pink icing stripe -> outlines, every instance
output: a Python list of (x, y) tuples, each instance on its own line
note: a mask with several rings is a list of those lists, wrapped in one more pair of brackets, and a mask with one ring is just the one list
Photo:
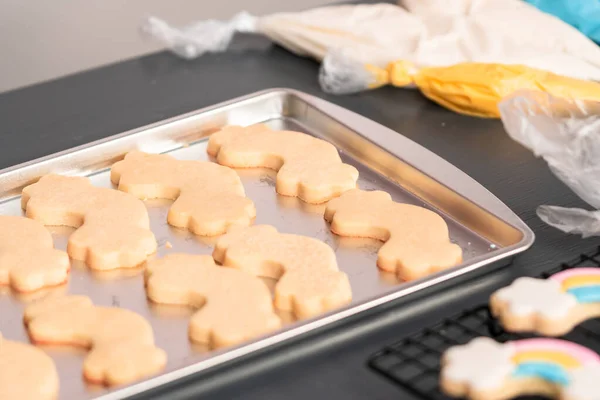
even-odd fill
[(583, 364), (597, 363), (600, 362), (600, 356), (595, 352), (583, 346), (565, 340), (545, 338), (539, 338), (535, 339), (526, 339), (509, 342), (514, 346), (517, 352), (522, 352), (536, 350), (562, 351), (571, 355), (578, 359)]
[(549, 279), (561, 282), (569, 278), (574, 276), (589, 275), (600, 275), (600, 268), (575, 268), (560, 272), (549, 277)]

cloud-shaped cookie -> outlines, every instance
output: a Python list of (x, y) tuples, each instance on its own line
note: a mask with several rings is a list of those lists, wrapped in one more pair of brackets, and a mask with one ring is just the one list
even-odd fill
[(281, 310), (292, 311), (298, 318), (308, 318), (342, 306), (350, 302), (352, 297), (351, 287), (347, 275), (338, 268), (335, 254), (331, 248), (320, 240), (304, 236), (280, 233), (271, 225), (258, 225), (250, 227), (233, 229), (219, 239), (213, 252), (213, 258), (224, 266), (241, 270), (254, 275), (271, 278), (278, 280), (275, 289), (275, 307)]
[(219, 164), (237, 168), (262, 167), (278, 171), (276, 185), (276, 189), (279, 194), (297, 197), (308, 203), (323, 203), (355, 187), (359, 174), (353, 166), (343, 163), (335, 146), (325, 141), (300, 132), (290, 131), (274, 131), (262, 124), (247, 127), (229, 126), (210, 136), (207, 152), (216, 159)]
[(24, 188), (21, 199), (22, 207), (26, 212), (26, 216), (48, 226), (69, 226), (77, 229), (69, 238), (67, 252), (71, 258), (84, 261), (92, 269), (101, 270), (134, 267), (145, 261), (148, 256), (156, 251), (157, 245), (154, 235), (150, 229), (148, 212), (143, 202), (131, 195), (111, 189), (96, 187), (92, 185), (88, 178), (53, 175), (46, 175), (37, 182)]
[(479, 337), (464, 345), (452, 347), (443, 356), (442, 384), (449, 393), (468, 393), (467, 387), (477, 390), (486, 390), (498, 388), (511, 373), (514, 367), (511, 358), (513, 354), (512, 348), (485, 337)]
[(127, 154), (123, 160), (114, 164), (111, 170), (111, 181), (118, 186), (119, 190), (132, 194), (141, 199), (160, 198), (174, 200), (167, 217), (167, 221), (170, 225), (189, 230), (195, 234), (205, 236), (219, 235), (226, 232), (229, 226), (236, 225), (248, 226), (253, 222), (256, 212), (253, 202), (245, 196), (244, 188), (238, 175), (234, 170), (214, 163), (190, 160), (179, 160), (167, 155), (151, 154), (135, 151)]
[(409, 280), (417, 279), (457, 265), (462, 261), (462, 249), (450, 241), (447, 224), (441, 216), (430, 210), (413, 205), (394, 202), (388, 193), (381, 191), (365, 191), (354, 188), (328, 203), (324, 216), (325, 220), (331, 223), (331, 231), (341, 236), (374, 238), (385, 242), (378, 253), (377, 265), (383, 270), (396, 273), (400, 279)]
[(259, 278), (238, 270), (217, 266), (209, 255), (171, 254), (163, 258), (147, 262), (146, 277), (146, 288), (148, 297), (153, 301), (158, 303), (191, 306), (199, 308), (191, 318), (189, 326), (189, 336), (193, 341), (205, 343), (214, 348), (234, 345), (256, 338), (281, 327), (281, 321), (274, 311), (271, 294), (266, 285)]
[(518, 332), (533, 331), (552, 336), (559, 336), (569, 331), (579, 321), (580, 317), (576, 311), (578, 306), (576, 297), (570, 293), (563, 290), (560, 282), (550, 279), (538, 279), (527, 277), (517, 279), (510, 285), (495, 292), (490, 299), (490, 307), (493, 315), (497, 317), (504, 328), (509, 331)]
[(23, 317), (32, 342), (51, 344), (64, 344), (86, 348), (90, 350), (84, 361), (83, 368), (85, 378), (90, 382), (109, 385), (119, 385), (131, 382), (156, 373), (163, 369), (166, 364), (166, 353), (154, 345), (154, 338), (151, 325), (140, 315), (122, 308), (94, 306), (89, 298), (84, 296), (58, 296), (45, 298), (26, 307)]

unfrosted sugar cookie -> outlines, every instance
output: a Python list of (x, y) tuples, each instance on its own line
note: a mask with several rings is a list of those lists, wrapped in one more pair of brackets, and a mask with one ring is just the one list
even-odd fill
[(276, 228), (266, 225), (261, 225), (232, 230), (218, 240), (213, 253), (214, 259), (224, 266), (238, 269), (258, 276), (278, 279), (275, 289), (275, 305), (277, 309), (293, 312), (298, 318), (307, 318), (337, 308), (350, 302), (352, 297), (350, 284), (347, 275), (338, 269), (335, 254), (331, 248), (324, 243), (314, 238), (277, 232)]
[(273, 331), (281, 326), (281, 321), (274, 311), (271, 294), (266, 285), (258, 278), (241, 271), (217, 266), (210, 255), (171, 254), (166, 257), (148, 262), (146, 272), (146, 288), (148, 297), (153, 301), (159, 303), (192, 306), (200, 309), (192, 316), (189, 327), (189, 335), (192, 341), (205, 343), (214, 348), (235, 345)]
[(209, 162), (178, 160), (168, 155), (149, 154), (136, 151), (127, 154), (124, 160), (114, 164), (111, 170), (111, 180), (122, 191), (132, 194), (141, 199), (161, 198), (175, 200), (168, 213), (168, 223), (173, 226), (188, 229), (195, 234), (205, 236), (214, 236), (226, 232), (229, 226), (236, 225), (248, 226), (253, 222), (256, 212), (253, 202), (245, 196), (244, 188), (237, 173), (232, 169)]
[(450, 242), (447, 224), (438, 214), (421, 207), (393, 202), (389, 194), (381, 191), (365, 191), (357, 189), (347, 192), (327, 204), (324, 217), (331, 225), (332, 232), (341, 236), (374, 238), (386, 242), (379, 251), (377, 265), (383, 270), (396, 273), (400, 279), (409, 280), (420, 278), (435, 272), (455, 266), (462, 261), (462, 251), (459, 246)]
[(120, 308), (94, 306), (89, 298), (82, 296), (58, 296), (43, 299), (25, 308), (24, 319), (31, 340), (35, 343), (70, 345), (90, 349), (83, 363), (83, 374), (87, 381), (111, 386), (129, 383), (161, 371), (166, 363), (166, 353), (155, 346), (152, 329), (149, 323), (141, 316), (131, 311)]
[(55, 365), (51, 358), (41, 350), (29, 344), (6, 340), (0, 335), (0, 399), (37, 400), (54, 400), (58, 398), (59, 386), (59, 380)]
[(335, 146), (323, 140), (315, 138), (300, 132), (290, 131), (273, 131), (263, 124), (247, 127), (229, 126), (211, 135), (207, 150), (210, 155), (215, 157), (219, 164), (238, 168), (263, 167), (278, 171), (276, 182), (276, 190), (281, 195), (298, 197), (307, 203), (323, 203), (350, 189), (355, 188), (359, 173), (353, 166), (343, 163)]
[(555, 339), (527, 339), (509, 342), (503, 344), (486, 337), (480, 337), (473, 340), (467, 344), (450, 348), (442, 357), (441, 388), (448, 394), (455, 397), (463, 397), (475, 400), (501, 400), (515, 398), (521, 395), (544, 395), (558, 399), (571, 400), (599, 400), (600, 364), (600, 356), (592, 350), (571, 342)]
[(519, 278), (510, 285), (495, 292), (492, 296), (490, 302), (492, 313), (496, 316), (507, 331), (520, 332), (536, 332), (549, 336), (563, 336), (580, 323), (588, 319), (600, 316), (600, 268), (575, 268), (560, 272), (545, 279), (538, 279), (526, 277)]
[(22, 194), (22, 208), (26, 210), (27, 217), (38, 221), (45, 225), (54, 226), (70, 226), (78, 229), (69, 237), (67, 252), (73, 259), (85, 261), (90, 268), (98, 270), (105, 270), (128, 267), (134, 267), (140, 264), (157, 249), (156, 239), (150, 229), (148, 213), (143, 202), (131, 195), (111, 189), (94, 187), (87, 178), (55, 175), (48, 175), (41, 178), (38, 182), (24, 188)]
[(70, 262), (67, 253), (53, 248), (53, 239), (49, 231), (39, 222), (22, 217), (14, 216), (0, 216), (0, 286), (10, 286), (18, 292), (32, 292), (46, 287), (59, 285), (67, 281), (70, 269)]

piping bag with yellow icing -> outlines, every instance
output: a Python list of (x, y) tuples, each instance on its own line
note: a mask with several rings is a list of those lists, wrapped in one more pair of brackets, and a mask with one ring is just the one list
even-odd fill
[(483, 63), (463, 63), (442, 67), (431, 67), (419, 68), (410, 62), (402, 60), (391, 62), (384, 69), (372, 64), (363, 65), (353, 61), (351, 56), (343, 49), (329, 53), (323, 62), (319, 77), (322, 88), (327, 92), (337, 94), (346, 94), (388, 85), (399, 87), (417, 87), (423, 95), (442, 106), (458, 113), (479, 117), (500, 118), (498, 103), (518, 90), (535, 90), (566, 99), (572, 99), (600, 101), (600, 83), (562, 76), (542, 70), (521, 65), (514, 65)]

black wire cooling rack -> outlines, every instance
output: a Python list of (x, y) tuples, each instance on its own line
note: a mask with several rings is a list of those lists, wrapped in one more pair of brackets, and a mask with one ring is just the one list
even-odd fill
[[(420, 397), (429, 400), (449, 400), (450, 398), (442, 393), (439, 388), (440, 360), (443, 353), (451, 346), (468, 343), (474, 337), (485, 336), (490, 337), (500, 342), (535, 337), (535, 334), (520, 334), (505, 332), (491, 314), (486, 304), (462, 312), (441, 322), (385, 347), (369, 358), (368, 365), (371, 369)], [(579, 325), (563, 338), (580, 344), (600, 353), (600, 319), (591, 319)], [(600, 246), (592, 253), (581, 256), (569, 263), (564, 263), (540, 275), (543, 279), (558, 272), (572, 268), (587, 267), (600, 267)]]

